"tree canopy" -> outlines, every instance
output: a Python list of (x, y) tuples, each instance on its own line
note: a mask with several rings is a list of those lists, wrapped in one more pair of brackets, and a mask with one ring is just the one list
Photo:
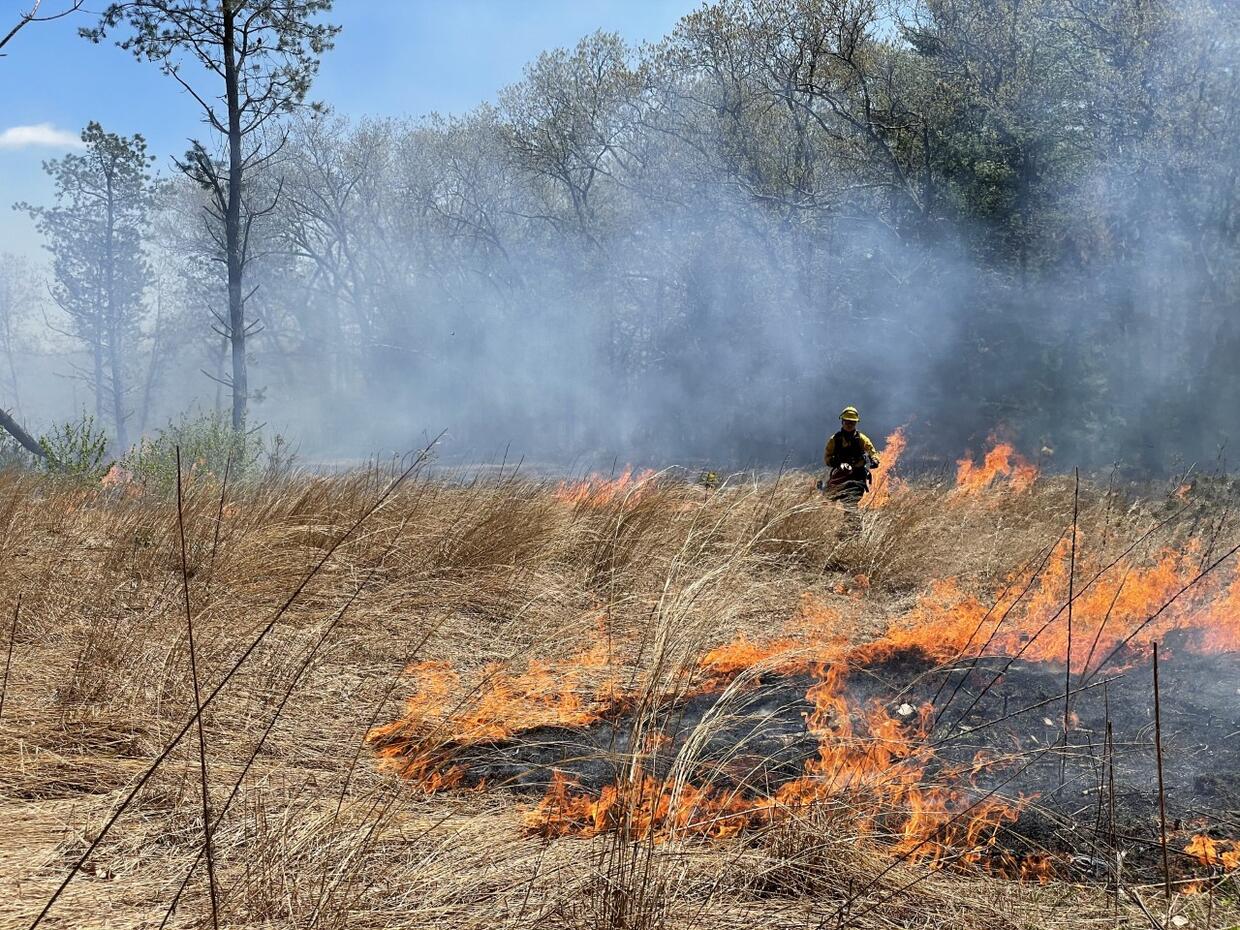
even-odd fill
[[(183, 161), (189, 179), (167, 203), (154, 248), (163, 257), (160, 287), (206, 307), (161, 343), (180, 368), (204, 370), (237, 392), (237, 357), (255, 365), (242, 397), (324, 454), (397, 447), (447, 426), (447, 450), (465, 457), (497, 455), (509, 445), (542, 460), (703, 460), (740, 465), (815, 461), (840, 406), (856, 403), (873, 433), (909, 423), (919, 448), (946, 460), (998, 430), (1057, 464), (1105, 465), (1118, 460), (1152, 471), (1212, 460), (1237, 431), (1240, 276), (1236, 207), (1239, 8), (1218, 0), (715, 0), (682, 19), (662, 42), (637, 49), (604, 32), (536, 58), (519, 81), (470, 113), (421, 119), (351, 119), (301, 106), (315, 62), (336, 33), (317, 19), (328, 4), (147, 0), (110, 6), (94, 36), (125, 27), (123, 45), (191, 86), (219, 140), (235, 141), (216, 52), (220, 10), (247, 11), (276, 31), (249, 34), (239, 100), (252, 145), (231, 162), (201, 145)], [(169, 408), (201, 397), (202, 382), (168, 387)], [(242, 263), (217, 283), (212, 262)]]

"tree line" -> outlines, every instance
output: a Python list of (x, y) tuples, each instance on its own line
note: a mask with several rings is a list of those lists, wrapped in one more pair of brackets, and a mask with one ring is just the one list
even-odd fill
[[(1095, 466), (1119, 460), (1149, 471), (1214, 459), (1240, 425), (1237, 221), (1237, 8), (1221, 0), (936, 0), (888, 5), (872, 0), (718, 0), (683, 18), (662, 42), (633, 49), (606, 32), (540, 55), (497, 99), (463, 115), (352, 119), (308, 103), (317, 62), (337, 37), (328, 0), (149, 0), (112, 4), (84, 36), (118, 43), (183, 86), (211, 132), (160, 174), (140, 138), (86, 127), (83, 152), (47, 163), (58, 193), (54, 205), (28, 205), (51, 249), (53, 320), (85, 348), (96, 412), (123, 447), (163, 412), (196, 400), (225, 407), (237, 431), (264, 420), (288, 425), (321, 455), (391, 448), (446, 426), (460, 456), (523, 454), (563, 464), (592, 457), (769, 464), (813, 458), (839, 407), (855, 403), (875, 430), (907, 423), (926, 452), (950, 457), (997, 429), (1054, 462)], [(22, 275), (0, 274), (0, 340), (11, 346), (9, 298)]]

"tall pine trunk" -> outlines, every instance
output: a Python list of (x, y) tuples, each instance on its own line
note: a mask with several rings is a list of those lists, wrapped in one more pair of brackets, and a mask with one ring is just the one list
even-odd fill
[(105, 392), (104, 383), (104, 358), (103, 345), (104, 322), (102, 316), (102, 307), (97, 311), (94, 323), (93, 346), (93, 372), (95, 403), (95, 422), (102, 424), (104, 420), (103, 405)]
[(94, 417), (97, 423), (102, 424), (104, 420), (103, 407), (105, 390), (104, 385), (104, 342), (106, 330), (104, 304), (106, 297), (101, 284), (96, 277), (94, 285), (93, 317), (91, 321), (90, 340), (93, 358), (93, 384), (95, 407)]
[(117, 322), (114, 318), (111, 322), (111, 330), (109, 342), (109, 366), (112, 372), (111, 382), (113, 411), (116, 427), (116, 440), (118, 453), (122, 453), (128, 449), (127, 416), (124, 406), (124, 386), (120, 331)]
[(122, 367), (120, 310), (117, 305), (115, 281), (115, 202), (111, 174), (106, 179), (106, 205), (105, 288), (107, 311), (105, 319), (108, 357), (107, 361), (110, 372), (111, 397), (116, 434), (116, 444), (118, 451), (123, 453), (128, 446), (124, 405), (124, 383)]
[(235, 12), (229, 0), (224, 0), (223, 53), (228, 113), (229, 168), (227, 201), (225, 216), (225, 242), (228, 283), (229, 335), (232, 359), (232, 426), (235, 431), (242, 432), (245, 426), (248, 391), (245, 345), (246, 329), (244, 314), (243, 277), (244, 266), (241, 221), (242, 176), (243, 170), (241, 114), (235, 40)]

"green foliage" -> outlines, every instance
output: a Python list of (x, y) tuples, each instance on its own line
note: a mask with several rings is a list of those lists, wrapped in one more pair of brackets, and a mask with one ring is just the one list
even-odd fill
[[(284, 143), (269, 151), (264, 137), (279, 138), (280, 132), (270, 132), (276, 119), (303, 107), (321, 57), (332, 46), (339, 27), (319, 19), (331, 11), (334, 0), (283, 0), (258, 3), (193, 0), (125, 0), (106, 5), (96, 26), (79, 30), (82, 36), (98, 43), (111, 34), (120, 48), (153, 63), (187, 89), (204, 110), (205, 122), (217, 135), (207, 142), (192, 138), (186, 156), (174, 161), (182, 173), (206, 193), (210, 230), (229, 274), (229, 328), (235, 369), (232, 424), (239, 430), (244, 426), (249, 395), (246, 374), (245, 338), (250, 331), (244, 318), (241, 282), (247, 273), (253, 222), (276, 206), (251, 210), (248, 197), (239, 197)], [(220, 148), (229, 153), (226, 164), (216, 157)]]
[(225, 415), (213, 411), (170, 423), (154, 437), (144, 439), (122, 458), (121, 463), (135, 481), (160, 490), (170, 490), (176, 487), (177, 464), (176, 451), (180, 448), (183, 475), (188, 480), (221, 480), (227, 468), (231, 480), (251, 474), (266, 452), (262, 437), (257, 433), (236, 433)]
[[(241, 297), (261, 282), (265, 316), (286, 319), (271, 393), (292, 400), (310, 390), (328, 396), (320, 417), (325, 440), (386, 446), (395, 425), (446, 409), (466, 447), (498, 432), (521, 437), (522, 452), (569, 462), (586, 449), (624, 449), (630, 457), (775, 463), (786, 451), (809, 459), (832, 416), (816, 399), (859, 402), (879, 424), (915, 420), (927, 455), (950, 457), (1004, 424), (1026, 451), (1053, 446), (1064, 464), (1097, 465), (1136, 455), (1151, 470), (1179, 455), (1202, 460), (1237, 430), (1240, 404), (1240, 198), (1235, 197), (1240, 116), (1234, 36), (1240, 34), (1240, 5), (1231, 0), (932, 0), (890, 4), (867, 0), (706, 0), (661, 43), (634, 50), (606, 32), (541, 56), (494, 103), (450, 120), (303, 119), (278, 134), (281, 168), (268, 172), (262, 128), (302, 105), (319, 56), (334, 38), (326, 0), (254, 4), (192, 0), (109, 2), (89, 38), (110, 37), (193, 87), (212, 129), (177, 164), (201, 190), (178, 187), (167, 214), (169, 273), (185, 260), (186, 320), (207, 305), (231, 338), (235, 424), (264, 389), (248, 382), (244, 336), (254, 330)], [(241, 68), (217, 67), (239, 16), (251, 27)], [(549, 347), (547, 365), (511, 364), (513, 346)], [(256, 134), (242, 147), (220, 146), (229, 129)], [(216, 258), (232, 269), (227, 307)], [(153, 377), (173, 346), (161, 333)]]
[(108, 440), (106, 431), (101, 427), (97, 426), (93, 417), (84, 413), (79, 419), (59, 424), (49, 433), (39, 437), (38, 442), (45, 455), (42, 464), (45, 470), (52, 474), (83, 481), (96, 482), (108, 471), (107, 454)]
[(126, 394), (131, 375), (130, 354), (141, 337), (140, 323), (144, 313), (143, 292), (151, 272), (142, 246), (158, 187), (150, 168), (154, 161), (141, 134), (128, 137), (105, 131), (98, 122), (90, 122), (81, 134), (83, 152), (44, 162), (44, 169), (54, 183), (55, 201), (53, 206), (15, 205), (32, 217), (53, 255), (50, 297), (68, 319), (68, 331), (96, 356), (92, 384), (99, 410), (106, 410), (115, 428), (118, 447), (127, 446)]

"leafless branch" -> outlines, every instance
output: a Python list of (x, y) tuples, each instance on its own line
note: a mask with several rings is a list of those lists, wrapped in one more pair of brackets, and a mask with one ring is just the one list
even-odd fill
[(7, 45), (25, 26), (31, 23), (48, 22), (60, 19), (78, 11), (83, 7), (85, 0), (72, 0), (69, 7), (56, 13), (43, 16), (38, 15), (43, 0), (34, 0), (32, 8), (27, 12), (21, 15), (18, 21), (0, 41), (0, 49)]

